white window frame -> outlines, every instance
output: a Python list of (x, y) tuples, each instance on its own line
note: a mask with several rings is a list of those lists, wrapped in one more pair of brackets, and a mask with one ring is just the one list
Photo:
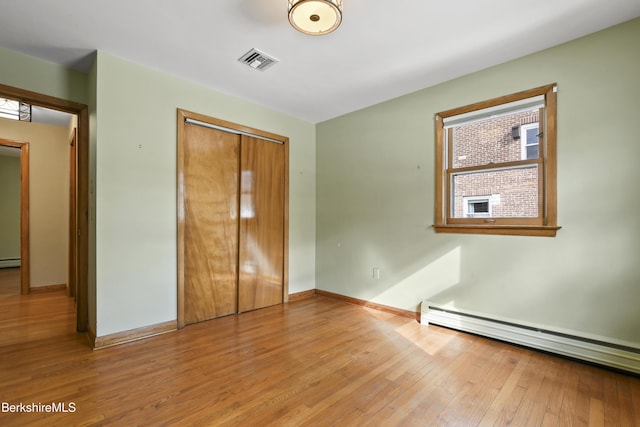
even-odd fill
[[(463, 197), (464, 209), (464, 218), (486, 218), (492, 216), (492, 209), (491, 196), (467, 196)], [(476, 213), (470, 212), (469, 207), (477, 202), (486, 202), (488, 205), (488, 213)]]
[[(520, 126), (521, 148), (521, 160), (528, 160), (527, 155), (527, 147), (537, 145), (540, 151), (540, 145), (538, 136), (540, 131), (538, 122), (533, 122), (535, 123), (525, 124)], [(527, 130), (534, 129), (532, 128), (538, 129), (538, 133), (537, 133), (535, 138), (535, 142), (531, 143), (528, 140), (527, 134)]]

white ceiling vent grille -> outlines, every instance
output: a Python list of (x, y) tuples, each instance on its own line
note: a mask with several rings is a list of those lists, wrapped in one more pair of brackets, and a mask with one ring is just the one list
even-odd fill
[(251, 49), (241, 57), (237, 60), (253, 68), (258, 70), (263, 71), (278, 62), (278, 60), (256, 49)]

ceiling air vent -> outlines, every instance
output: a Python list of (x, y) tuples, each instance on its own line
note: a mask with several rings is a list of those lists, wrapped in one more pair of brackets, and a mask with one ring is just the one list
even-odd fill
[(237, 60), (253, 68), (258, 70), (263, 71), (278, 62), (278, 60), (256, 49), (252, 49)]

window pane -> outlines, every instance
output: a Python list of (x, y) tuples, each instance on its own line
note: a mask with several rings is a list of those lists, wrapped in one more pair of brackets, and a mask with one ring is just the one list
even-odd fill
[(452, 168), (458, 168), (522, 160), (522, 140), (528, 140), (528, 131), (533, 131), (534, 138), (528, 143), (537, 142), (537, 129), (528, 129), (523, 136), (514, 135), (512, 130), (524, 124), (538, 122), (539, 108), (495, 116), (453, 127), (453, 139)]
[[(473, 173), (457, 174), (452, 177), (452, 218), (458, 218), (481, 216), (488, 216), (496, 218), (515, 217), (538, 217), (538, 164), (527, 167), (485, 171)], [(472, 215), (480, 211), (474, 209), (485, 208), (477, 205), (481, 204), (468, 199), (481, 198), (488, 199), (484, 215)]]
[(466, 206), (463, 215), (468, 218), (483, 217), (490, 217), (490, 203), (488, 197), (464, 197), (463, 200)]
[(4, 98), (0, 98), (0, 117), (8, 119), (26, 121), (31, 121), (31, 105), (21, 102), (14, 100)]
[(539, 154), (538, 123), (533, 123), (535, 124), (526, 125), (522, 127), (524, 131), (523, 136), (523, 159), (531, 159), (538, 158)]
[(5, 118), (11, 119), (18, 120), (19, 118), (20, 103), (17, 101), (4, 98), (0, 98), (0, 117)]
[(489, 203), (490, 202), (487, 201), (483, 202), (473, 202), (469, 204), (469, 212), (472, 213), (489, 213)]

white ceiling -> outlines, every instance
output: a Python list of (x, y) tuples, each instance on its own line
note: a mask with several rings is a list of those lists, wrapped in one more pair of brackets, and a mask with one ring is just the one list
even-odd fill
[(72, 115), (67, 113), (55, 110), (45, 108), (37, 106), (32, 106), (31, 122), (34, 122), (58, 126), (68, 127), (71, 119)]
[[(115, 0), (103, 1), (69, 0), (60, 1), (42, 0), (18, 1), (0, 0), (0, 46), (86, 71), (95, 49), (175, 75), (314, 123), (322, 121), (537, 51), (553, 46), (640, 16), (640, 0), (389, 0), (344, 0), (343, 22), (336, 32), (323, 36), (309, 36), (295, 31), (287, 21), (287, 0)], [(278, 59), (279, 63), (264, 71), (256, 71), (236, 61), (250, 48), (256, 48)]]

